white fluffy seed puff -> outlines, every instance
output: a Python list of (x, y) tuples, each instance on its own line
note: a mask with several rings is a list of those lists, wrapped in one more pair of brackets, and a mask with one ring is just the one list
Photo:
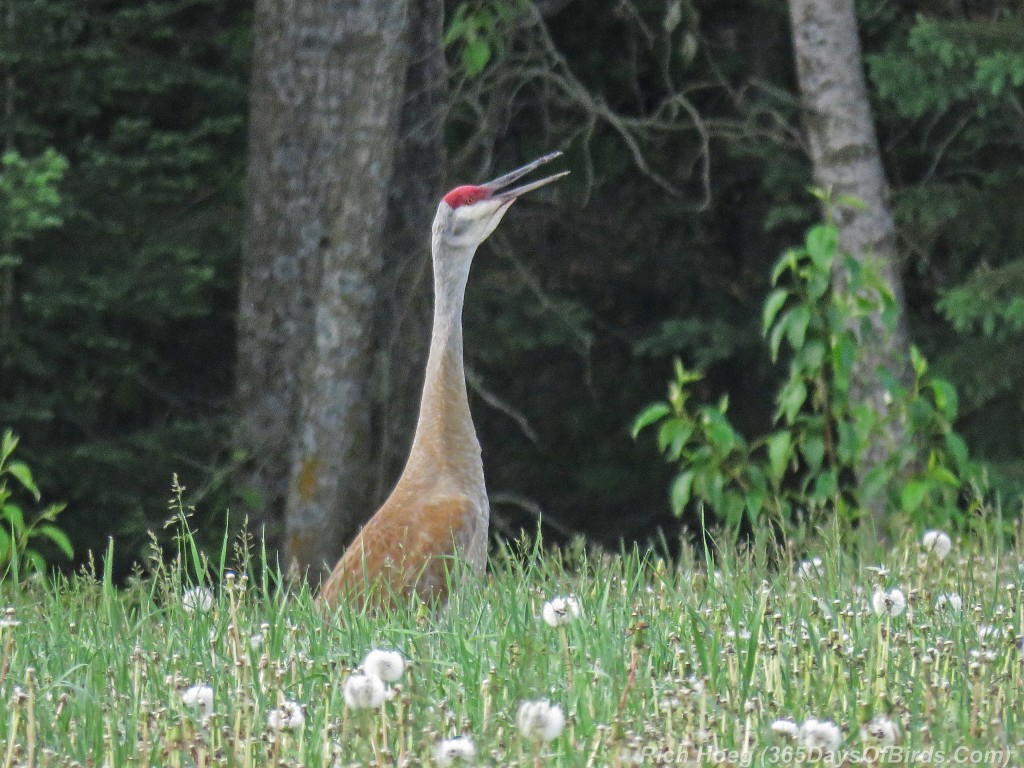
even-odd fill
[(922, 539), (922, 547), (927, 555), (933, 556), (939, 560), (944, 560), (950, 553), (952, 549), (952, 545), (951, 538), (944, 532), (940, 530), (930, 530), (926, 531)]
[(366, 674), (376, 676), (385, 682), (392, 683), (400, 679), (405, 669), (405, 660), (400, 652), (376, 649), (372, 649), (367, 655), (363, 662), (362, 667)]
[(772, 722), (770, 727), (773, 733), (782, 737), (795, 740), (798, 736), (801, 728), (793, 721), (789, 719), (780, 719)]
[(798, 738), (802, 746), (809, 750), (819, 750), (826, 753), (833, 753), (837, 750), (842, 739), (842, 735), (838, 726), (830, 721), (823, 721), (812, 717), (805, 720), (799, 729)]
[(182, 693), (182, 701), (184, 705), (199, 710), (203, 721), (208, 721), (213, 709), (214, 692), (210, 686), (200, 684), (192, 686)]
[(443, 766), (451, 766), (457, 762), (470, 763), (474, 760), (476, 753), (475, 746), (471, 738), (465, 736), (457, 738), (444, 739), (435, 746), (434, 755), (437, 764)]
[(820, 557), (814, 557), (802, 561), (798, 567), (797, 573), (800, 578), (804, 580), (814, 580), (823, 578), (826, 574), (824, 563)]
[(564, 727), (565, 721), (564, 714), (560, 706), (551, 704), (547, 699), (523, 702), (518, 709), (517, 718), (517, 725), (523, 736), (529, 740), (541, 740), (545, 742), (551, 742), (560, 735)]
[(891, 746), (897, 743), (899, 735), (899, 731), (895, 722), (887, 716), (878, 714), (862, 727), (862, 736), (866, 739), (883, 746)]
[(343, 691), (344, 699), (347, 706), (352, 709), (370, 709), (382, 706), (387, 697), (387, 689), (384, 682), (379, 676), (357, 671), (346, 680)]
[(269, 728), (274, 731), (298, 730), (304, 725), (304, 717), (301, 705), (293, 701), (285, 700), (279, 707), (269, 711), (267, 720)]
[(198, 586), (184, 592), (181, 599), (182, 607), (186, 613), (190, 615), (197, 614), (203, 614), (209, 612), (213, 607), (215, 600), (214, 596), (211, 590), (202, 586)]
[(872, 607), (876, 615), (882, 616), (886, 615), (891, 616), (898, 616), (902, 614), (906, 608), (907, 604), (905, 594), (898, 588), (894, 588), (888, 591), (879, 588), (872, 594)]
[(545, 603), (542, 610), (542, 618), (549, 626), (556, 627), (567, 624), (581, 616), (581, 608), (576, 598), (572, 596), (557, 597)]

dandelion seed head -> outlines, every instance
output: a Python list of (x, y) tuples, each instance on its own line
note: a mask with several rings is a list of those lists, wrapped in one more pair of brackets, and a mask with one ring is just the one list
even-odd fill
[(195, 708), (199, 710), (204, 720), (209, 718), (213, 708), (214, 693), (212, 687), (202, 684), (198, 684), (190, 687), (182, 693), (182, 700), (183, 704), (189, 707)]
[(518, 709), (517, 718), (517, 724), (524, 737), (528, 739), (538, 739), (548, 742), (552, 741), (560, 735), (565, 723), (564, 714), (560, 706), (551, 704), (547, 699), (523, 702)]
[(922, 539), (922, 546), (926, 553), (932, 555), (941, 561), (947, 557), (952, 549), (952, 541), (948, 534), (940, 530), (930, 530), (926, 531)]
[(803, 747), (812, 750), (819, 750), (830, 753), (836, 751), (842, 739), (841, 731), (832, 721), (823, 721), (812, 717), (806, 719), (799, 729), (798, 738)]
[(373, 649), (367, 655), (362, 664), (364, 671), (369, 675), (375, 676), (386, 682), (394, 682), (400, 679), (405, 669), (405, 660), (400, 651)]
[(476, 752), (475, 745), (470, 737), (464, 736), (456, 738), (445, 739), (437, 743), (434, 750), (435, 761), (442, 766), (451, 766), (457, 761), (468, 763), (474, 760)]
[(278, 707), (269, 711), (267, 720), (268, 725), (272, 731), (296, 730), (302, 727), (304, 723), (304, 716), (301, 705), (293, 701), (286, 700)]
[(182, 595), (182, 606), (186, 613), (191, 614), (206, 613), (210, 611), (214, 604), (214, 596), (210, 588), (199, 586), (188, 590)]
[(961, 596), (957, 593), (953, 592), (939, 595), (936, 601), (936, 607), (941, 610), (947, 607), (955, 611), (959, 611), (962, 609), (963, 603)]
[(872, 597), (872, 607), (876, 615), (900, 616), (905, 610), (907, 605), (906, 598), (902, 590), (898, 588), (894, 588), (888, 591), (881, 589), (876, 589)]
[(820, 557), (815, 557), (803, 560), (799, 565), (797, 573), (800, 578), (805, 580), (820, 579), (825, 575), (824, 564)]
[(542, 618), (549, 626), (556, 627), (566, 624), (580, 617), (582, 611), (576, 598), (572, 596), (566, 597), (557, 597), (545, 603), (542, 612)]
[(384, 682), (380, 677), (362, 672), (354, 672), (345, 682), (343, 692), (346, 705), (352, 709), (375, 708), (380, 707), (386, 699), (387, 691)]
[(888, 746), (896, 744), (899, 734), (898, 728), (895, 722), (885, 715), (880, 714), (871, 719), (862, 729), (862, 736), (866, 739), (874, 742), (880, 745)]
[(770, 729), (776, 734), (791, 739), (797, 739), (801, 728), (793, 721), (789, 719), (778, 719), (771, 723)]
[(1002, 628), (988, 624), (978, 626), (977, 631), (978, 639), (983, 642), (987, 641), (989, 642), (997, 640), (1002, 636)]

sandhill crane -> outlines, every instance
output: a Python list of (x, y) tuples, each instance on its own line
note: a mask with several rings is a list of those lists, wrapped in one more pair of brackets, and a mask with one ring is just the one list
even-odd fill
[(455, 554), (478, 575), (485, 570), (488, 537), (489, 509), (479, 445), (469, 409), (463, 362), (462, 306), (472, 260), (479, 245), (492, 233), (512, 204), (519, 196), (567, 175), (566, 171), (502, 192), (515, 181), (561, 154), (556, 151), (484, 184), (459, 186), (443, 196), (432, 226), (432, 252), (435, 300), (432, 333), (418, 420), (408, 460), (394, 490), (349, 546), (322, 587), (320, 599), (332, 605), (347, 599), (358, 605), (386, 603), (415, 591), (423, 599), (447, 600), (448, 579), (447, 566)]

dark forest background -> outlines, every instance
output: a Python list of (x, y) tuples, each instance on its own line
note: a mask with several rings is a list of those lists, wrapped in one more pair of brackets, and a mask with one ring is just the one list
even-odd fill
[[(580, 533), (607, 545), (676, 535), (666, 490), (673, 473), (650, 440), (633, 441), (628, 425), (648, 402), (663, 397), (674, 357), (707, 373), (699, 388), (708, 401), (728, 392), (731, 419), (747, 435), (768, 429), (781, 370), (772, 364), (761, 334), (761, 311), (775, 261), (820, 216), (802, 135), (786, 3), (781, 0), (720, 2), (551, 0), (527, 6), (503, 0), (446, 4), (445, 185), (486, 179), (552, 149), (563, 149), (572, 175), (560, 183), (559, 204), (518, 204), (477, 258), (467, 294), (465, 324), (472, 407), (483, 450), (496, 531), (507, 536), (536, 528), (538, 513), (554, 539)], [(0, 149), (15, 150), (38, 174), (54, 168), (53, 149), (67, 161), (51, 222), (25, 233), (0, 220), (0, 422), (21, 436), (20, 452), (47, 497), (69, 502), (62, 520), (81, 556), (115, 536), (123, 569), (146, 549), (149, 529), (161, 530), (172, 473), (179, 473), (201, 532), (213, 542), (257, 503), (236, 477), (247, 456), (236, 443), (233, 410), (238, 292), (244, 225), (249, 77), (253, 42), (253, 4), (234, 0), (21, 0), (7, 4), (0, 20)], [(897, 228), (910, 337), (960, 393), (959, 431), (987, 467), (993, 488), (1009, 496), (1024, 484), (1024, 17), (1017, 1), (905, 2), (862, 0), (857, 7), (866, 72)], [(271, 541), (281, 533), (281, 520), (267, 519)], [(9, 182), (20, 172), (9, 158), (2, 172)]]

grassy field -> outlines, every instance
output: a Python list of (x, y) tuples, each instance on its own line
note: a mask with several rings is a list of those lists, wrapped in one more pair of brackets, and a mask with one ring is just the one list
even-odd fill
[[(802, 563), (778, 551), (716, 556), (687, 549), (674, 565), (652, 556), (558, 553), (497, 556), (486, 581), (458, 591), (447, 610), (435, 614), (415, 605), (381, 616), (323, 612), (306, 591), (286, 591), (272, 570), (254, 569), (242, 546), (226, 546), (218, 561), (200, 567), (221, 576), (204, 587), (195, 580), (197, 555), (184, 539), (177, 559), (155, 562), (126, 588), (115, 590), (102, 570), (53, 583), (5, 584), (0, 592), (0, 692), (7, 706), (0, 724), (0, 765), (204, 766), (460, 765), (459, 755), (475, 754), (471, 764), (500, 766), (737, 765), (1021, 765), (1024, 761), (1024, 680), (1020, 642), (1023, 618), (1021, 549), (957, 538), (944, 559), (941, 539), (924, 547), (917, 536), (882, 554), (852, 556), (824, 543)], [(371, 649), (398, 650), (406, 663), (397, 682), (351, 676)], [(576, 599), (580, 616), (571, 602), (544, 606), (556, 597)], [(522, 703), (545, 699), (559, 711)]]

